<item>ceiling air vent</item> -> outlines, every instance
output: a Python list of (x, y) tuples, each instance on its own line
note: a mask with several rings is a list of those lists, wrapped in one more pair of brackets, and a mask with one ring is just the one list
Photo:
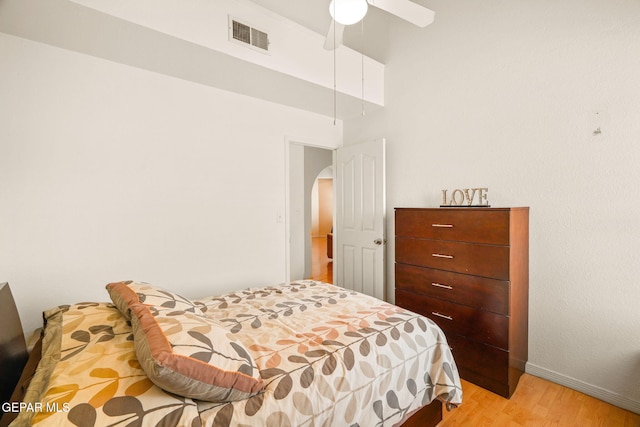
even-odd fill
[(267, 32), (258, 29), (229, 16), (229, 40), (263, 52), (268, 52), (269, 48), (269, 37)]

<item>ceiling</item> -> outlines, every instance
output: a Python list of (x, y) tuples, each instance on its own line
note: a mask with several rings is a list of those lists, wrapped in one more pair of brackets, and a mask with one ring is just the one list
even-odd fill
[[(399, 19), (374, 7), (370, 7), (364, 20), (360, 23), (346, 27), (344, 34), (344, 44), (349, 47), (366, 55), (382, 63), (386, 63), (389, 31), (389, 23)], [(250, 0), (255, 3), (316, 32), (323, 35), (327, 33), (331, 20), (329, 9), (330, 0)], [(424, 1), (416, 1), (424, 6)]]

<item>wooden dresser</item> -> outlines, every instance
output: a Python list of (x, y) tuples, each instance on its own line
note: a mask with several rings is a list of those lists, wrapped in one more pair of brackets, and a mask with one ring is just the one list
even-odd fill
[(528, 358), (528, 220), (529, 208), (395, 208), (395, 301), (397, 305), (429, 317), (444, 330), (462, 378), (505, 397), (510, 397), (515, 390)]

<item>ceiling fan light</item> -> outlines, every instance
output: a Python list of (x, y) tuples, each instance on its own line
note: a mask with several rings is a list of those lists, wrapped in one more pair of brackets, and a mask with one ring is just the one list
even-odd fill
[(368, 9), (368, 4), (366, 0), (332, 0), (329, 7), (332, 18), (337, 22), (344, 25), (351, 25), (356, 23), (363, 19)]

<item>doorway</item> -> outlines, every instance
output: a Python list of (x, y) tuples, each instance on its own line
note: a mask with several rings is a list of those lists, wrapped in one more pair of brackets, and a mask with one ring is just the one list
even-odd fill
[[(314, 202), (314, 186), (320, 180), (331, 178), (333, 183), (333, 172), (334, 150), (290, 141), (287, 148), (289, 161), (288, 176), (288, 207), (287, 216), (288, 220), (287, 279), (291, 281), (314, 277), (320, 277), (322, 273), (326, 279), (317, 279), (333, 283), (333, 269), (335, 263), (331, 262), (330, 272), (327, 259), (326, 242), (324, 249), (324, 257), (318, 252), (321, 263), (325, 263), (326, 272), (317, 274), (313, 270), (314, 263), (313, 236), (320, 236), (323, 232), (326, 236), (326, 223), (321, 230), (319, 223), (320, 218), (319, 201)], [(330, 221), (333, 228), (333, 203), (330, 207), (331, 212)], [(318, 222), (318, 226), (314, 229), (314, 215)], [(323, 215), (323, 221), (327, 222), (326, 211)], [(321, 239), (318, 239), (320, 245), (322, 245)], [(314, 203), (318, 206), (314, 210)]]
[(307, 145), (290, 141), (286, 143), (286, 180), (287, 190), (286, 210), (285, 278), (290, 281), (311, 277), (311, 188), (319, 173), (328, 166), (333, 165), (334, 190), (333, 253), (332, 262), (333, 284), (358, 291), (384, 300), (386, 295), (385, 274), (385, 139), (380, 139), (333, 149)]
[(311, 203), (311, 238), (312, 242), (311, 249), (311, 270), (310, 279), (317, 280), (329, 283), (333, 283), (333, 235), (334, 211), (333, 176), (333, 166), (329, 166), (321, 171), (317, 177), (312, 188)]

